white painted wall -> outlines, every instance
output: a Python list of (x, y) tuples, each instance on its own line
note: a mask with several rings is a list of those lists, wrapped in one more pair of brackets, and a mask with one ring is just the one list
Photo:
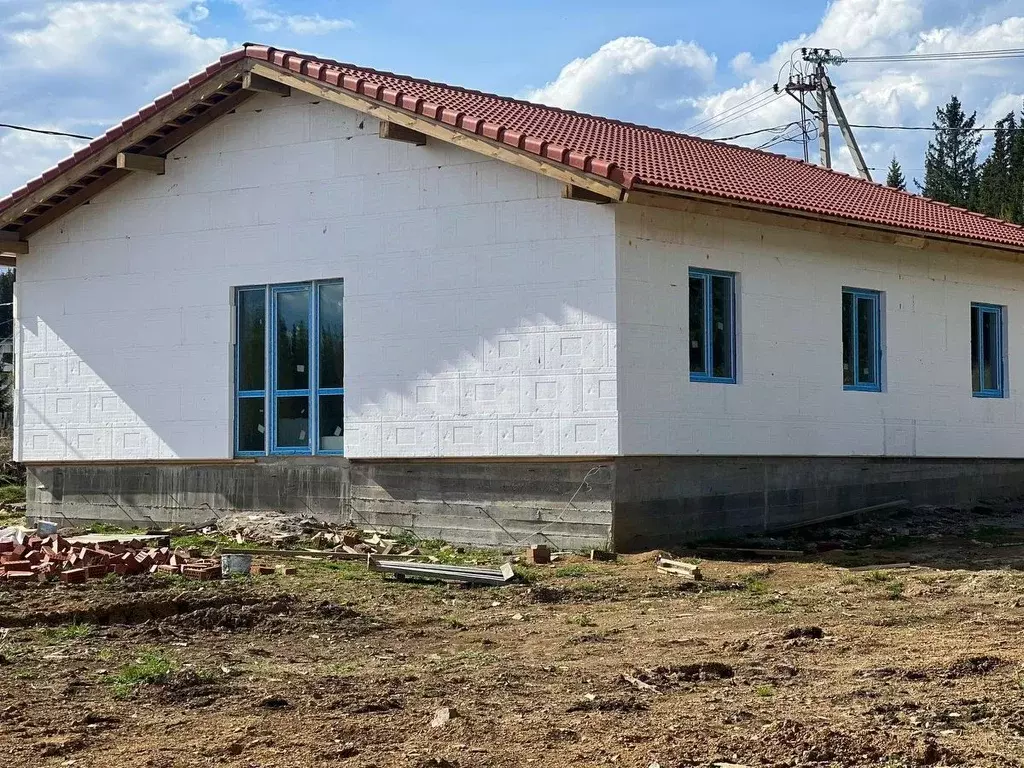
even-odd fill
[[(1024, 265), (990, 258), (938, 254), (652, 208), (617, 206), (617, 239), (620, 450), (625, 454), (955, 456), (1024, 457)], [(688, 369), (687, 272), (690, 266), (737, 272), (738, 384), (690, 383)], [(843, 391), (841, 361), (841, 290), (844, 285), (884, 292), (884, 391), (879, 393)], [(1008, 333), (1008, 398), (977, 399), (971, 396), (970, 302), (1006, 305)]]
[(422, 147), (377, 139), (377, 122), (336, 106), (295, 97), (259, 96), (184, 144), (168, 158), (166, 175), (130, 177), (30, 239), (31, 255), (19, 259), (17, 286), (18, 346), (16, 456), (23, 461), (229, 457), (232, 452), (232, 288), (237, 285), (345, 278), (346, 454), (353, 457), (616, 454), (615, 224), (612, 208), (561, 200), (559, 183), (433, 140)]

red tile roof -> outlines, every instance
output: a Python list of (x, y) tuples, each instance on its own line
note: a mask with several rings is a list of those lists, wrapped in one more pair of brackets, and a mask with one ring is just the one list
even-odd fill
[[(495, 140), (548, 159), (608, 179), (630, 190), (641, 186), (696, 194), (811, 214), (1020, 249), (1024, 247), (1024, 227), (829, 170), (780, 155), (578, 113), (457, 87), (358, 67), (326, 59), (249, 44), (243, 50), (232, 53), (156, 102), (160, 107), (242, 56), (259, 60), (463, 130)], [(136, 115), (0, 203), (0, 211), (111, 141), (140, 119)], [(153, 104), (139, 115), (154, 111)]]

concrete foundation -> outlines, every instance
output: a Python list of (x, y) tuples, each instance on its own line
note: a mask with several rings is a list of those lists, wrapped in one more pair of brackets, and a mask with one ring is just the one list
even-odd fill
[(473, 545), (512, 547), (546, 540), (561, 548), (611, 547), (624, 552), (672, 545), (698, 539), (763, 531), (838, 512), (904, 498), (912, 503), (963, 504), (984, 498), (1024, 495), (1024, 460), (782, 457), (621, 457), (604, 460), (349, 460), (338, 458), (279, 458), (244, 462), (32, 465), (28, 471), (28, 514), (34, 518), (151, 527), (200, 524), (239, 510), (281, 510), (361, 527), (412, 531), (417, 536)]

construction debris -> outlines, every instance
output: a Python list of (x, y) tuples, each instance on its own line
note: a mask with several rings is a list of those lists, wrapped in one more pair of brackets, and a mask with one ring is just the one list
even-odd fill
[(389, 560), (381, 560), (371, 556), (368, 560), (368, 567), (372, 570), (394, 574), (399, 579), (410, 577), (447, 581), (452, 581), (499, 585), (506, 584), (516, 576), (510, 563), (505, 563), (497, 570), (488, 568), (456, 566), (432, 563), (423, 563)]
[(542, 565), (551, 563), (551, 550), (547, 545), (541, 544), (536, 544), (529, 547), (526, 552), (526, 559), (527, 563), (535, 565)]
[(853, 572), (883, 570), (907, 569), (915, 567), (911, 562), (899, 562), (897, 563), (877, 564), (860, 566), (848, 568), (848, 570)]
[(44, 537), (17, 531), (14, 535), (0, 538), (0, 577), (8, 582), (37, 583), (57, 579), (62, 583), (79, 584), (91, 579), (103, 578), (110, 574), (122, 576), (149, 573), (176, 573), (188, 578), (205, 580), (221, 577), (220, 560), (196, 557), (192, 551), (161, 546), (146, 546), (146, 537), (106, 537), (99, 541), (77, 541), (55, 534)]
[(593, 549), (590, 553), (590, 560), (596, 562), (616, 561), (617, 557), (616, 553), (598, 549)]
[(657, 569), (659, 572), (677, 575), (696, 581), (702, 580), (703, 576), (698, 565), (676, 560), (665, 558), (659, 555), (655, 561)]

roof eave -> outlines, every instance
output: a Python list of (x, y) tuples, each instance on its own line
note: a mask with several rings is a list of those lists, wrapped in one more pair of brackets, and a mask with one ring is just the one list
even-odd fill
[[(959, 246), (999, 252), (1004, 258), (1011, 254), (1017, 257), (1024, 257), (1024, 247), (974, 238), (953, 236), (909, 227), (900, 227), (853, 218), (849, 218), (754, 202), (723, 196), (690, 192), (645, 184), (637, 184), (625, 195), (625, 202), (692, 212), (723, 215), (733, 218), (751, 220), (750, 216), (730, 215), (731, 211), (764, 214), (766, 223), (808, 230), (807, 223), (816, 222), (827, 226), (827, 232), (846, 234), (863, 239), (921, 250), (930, 243)], [(864, 237), (865, 232), (876, 233), (877, 237)]]

